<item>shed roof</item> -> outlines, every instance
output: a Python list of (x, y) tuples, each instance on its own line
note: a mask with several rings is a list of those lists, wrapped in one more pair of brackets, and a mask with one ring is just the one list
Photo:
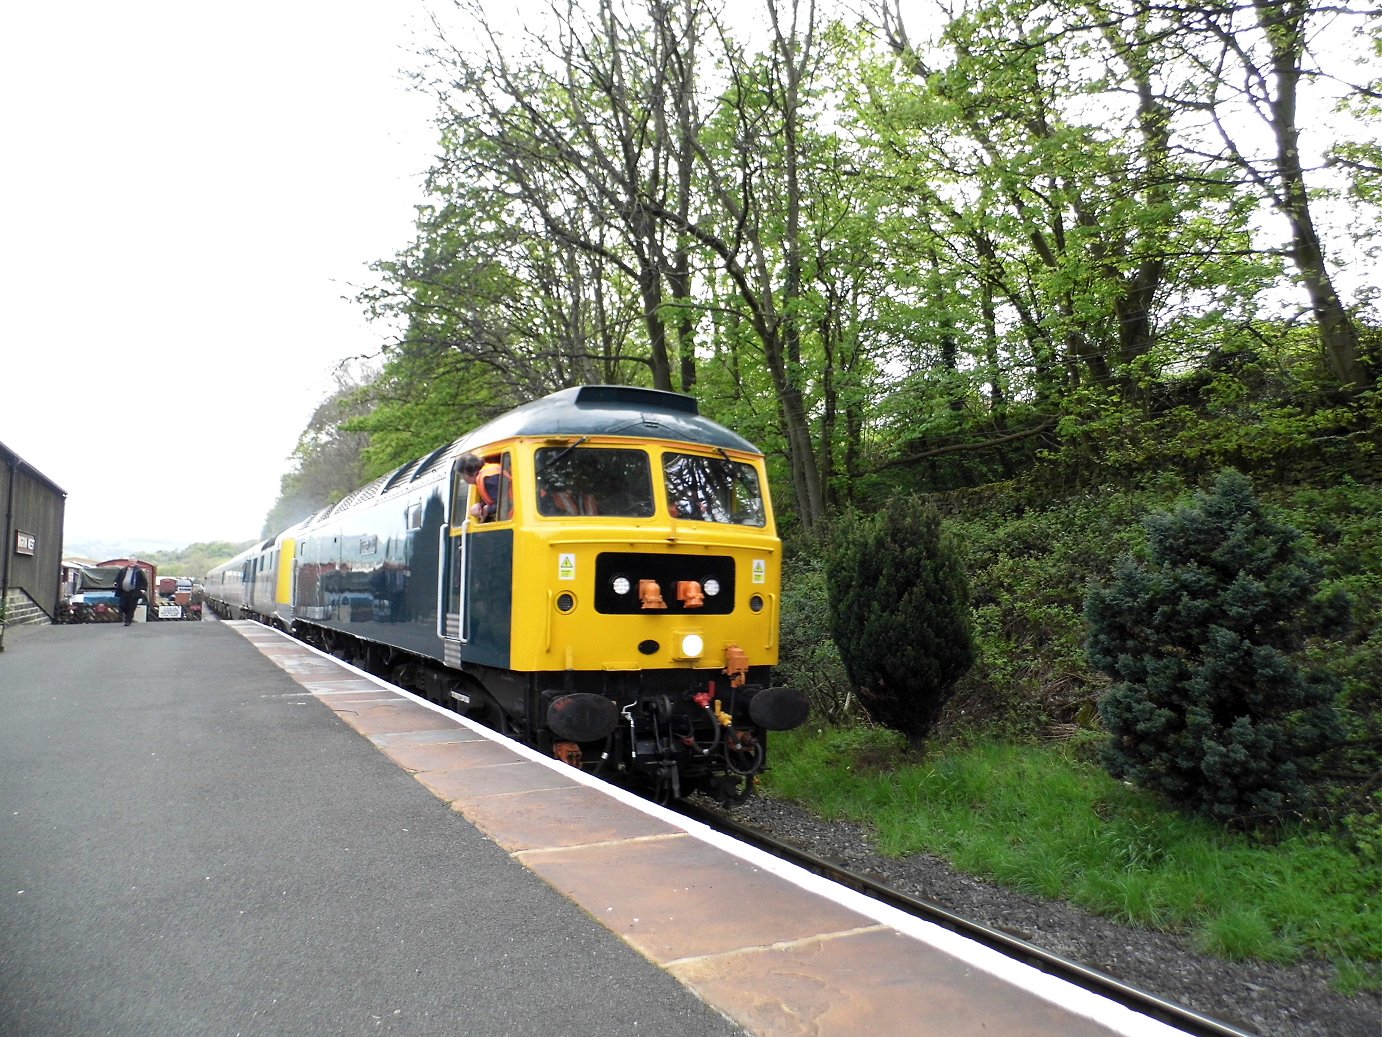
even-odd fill
[(67, 493), (51, 479), (35, 468), (2, 442), (0, 442), (0, 460), (10, 467), (23, 466), (36, 480), (41, 482), (66, 499)]

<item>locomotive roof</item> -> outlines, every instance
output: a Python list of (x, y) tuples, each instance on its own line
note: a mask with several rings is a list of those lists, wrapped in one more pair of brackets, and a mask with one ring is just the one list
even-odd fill
[(330, 514), (336, 514), (395, 489), (448, 468), (456, 456), (499, 440), (525, 436), (623, 436), (681, 441), (751, 453), (760, 453), (753, 443), (699, 413), (696, 398), (679, 393), (620, 385), (588, 385), (564, 389), (504, 413), (474, 431), (353, 490), (336, 503), (301, 524), (310, 527)]
[(692, 396), (666, 391), (615, 385), (588, 385), (565, 389), (511, 410), (466, 436), (463, 443), (477, 445), (517, 436), (541, 436), (596, 435), (677, 440), (753, 453), (760, 452), (751, 442), (699, 413), (698, 402)]

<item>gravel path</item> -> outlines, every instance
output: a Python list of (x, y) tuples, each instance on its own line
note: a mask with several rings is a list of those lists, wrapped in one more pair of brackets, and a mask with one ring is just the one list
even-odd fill
[(758, 796), (734, 810), (733, 819), (915, 896), (1121, 979), (1126, 982), (1263, 1037), (1382, 1037), (1382, 994), (1345, 997), (1329, 989), (1330, 969), (1312, 964), (1289, 967), (1223, 961), (1197, 954), (1172, 936), (1124, 927), (1062, 903), (1029, 898), (960, 874), (941, 860), (921, 855), (896, 860), (876, 854), (869, 832), (855, 824), (823, 821), (795, 804)]

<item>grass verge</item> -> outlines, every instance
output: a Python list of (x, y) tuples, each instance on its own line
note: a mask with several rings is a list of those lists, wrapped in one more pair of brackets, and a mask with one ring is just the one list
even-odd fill
[(827, 818), (855, 821), (875, 830), (879, 852), (895, 857), (923, 851), (946, 859), (962, 871), (1031, 895), (1064, 900), (1130, 925), (1185, 935), (1202, 951), (1228, 959), (1257, 959), (1287, 964), (1309, 957), (1333, 963), (1343, 992), (1382, 988), (1382, 870), (1317, 831), (1278, 832), (1271, 842), (1172, 811), (1153, 796), (1115, 780), (1082, 757), (1077, 742), (1051, 746), (992, 744), (948, 748), (921, 759), (908, 753), (901, 737), (879, 727), (792, 731), (775, 739), (773, 765), (766, 782), (768, 793), (799, 802)]

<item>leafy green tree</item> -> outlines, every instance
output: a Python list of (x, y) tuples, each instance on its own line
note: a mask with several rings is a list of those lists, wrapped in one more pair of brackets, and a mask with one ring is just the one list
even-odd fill
[[(810, 531), (844, 503), (871, 508), (895, 492), (979, 485), (1041, 464), (1065, 479), (1099, 479), (1112, 456), (1133, 479), (1151, 463), (1199, 474), (1255, 457), (1181, 417), (1203, 391), (1242, 409), (1259, 397), (1258, 371), (1303, 369), (1299, 330), (1278, 316), (1289, 265), (1307, 253), (1262, 242), (1259, 213), (1274, 180), (1266, 153), (1240, 164), (1205, 115), (1235, 127), (1253, 97), (1292, 123), (1271, 98), (1317, 99), (1324, 79), (1302, 53), (1278, 86), (1264, 59), (1296, 55), (1300, 27), (1319, 23), (1318, 3), (1149, 7), (1140, 0), (991, 0), (957, 5), (924, 24), (929, 38), (908, 37), (897, 0), (880, 0), (867, 14), (796, 0), (769, 0), (756, 27), (723, 24), (709, 0), (593, 0), (550, 10), (542, 32), (500, 33), (474, 4), (461, 3), (454, 46), (439, 38), (425, 86), (438, 92), (441, 147), (412, 245), (378, 268), (384, 283), (361, 299), (394, 327), (374, 412), (352, 427), (370, 432), (369, 468), (384, 471), (509, 404), (580, 382), (615, 381), (694, 391), (709, 414), (744, 432), (768, 453), (783, 528)], [(1375, 88), (1350, 93), (1357, 139), (1333, 153), (1363, 202), (1376, 201)], [(1353, 436), (1360, 425), (1316, 414), (1317, 378), (1281, 400), (1312, 436)], [(1258, 74), (1246, 94), (1230, 90), (1211, 58), (1240, 38)], [(1348, 355), (1309, 342), (1312, 368)], [(1349, 78), (1375, 85), (1377, 53)], [(1360, 356), (1378, 352), (1359, 313)], [(1250, 449), (1273, 439), (1239, 436)]]
[[(439, 51), (453, 126), (442, 180), (458, 192), (471, 185), (493, 197), (506, 212), (490, 226), (542, 244), (541, 253), (559, 252), (566, 268), (557, 270), (561, 282), (586, 285), (584, 296), (563, 300), (570, 331), (546, 327), (548, 343), (560, 344), (574, 361), (595, 359), (596, 347), (629, 339), (638, 345), (629, 355), (658, 389), (691, 388), (695, 381), (695, 313), (688, 305), (693, 277), (687, 233), (657, 214), (661, 212), (688, 222), (698, 69), (697, 48), (707, 20), (703, 3), (597, 1), (551, 10), (541, 54), (508, 52), (509, 40), (476, 11), (470, 20), (481, 45)], [(591, 326), (613, 283), (619, 286), (619, 297), (637, 302), (599, 337)], [(482, 212), (492, 213), (495, 203), (481, 201)], [(567, 383), (582, 380), (577, 370)], [(464, 309), (464, 296), (452, 304)]]
[[(441, 420), (421, 412), (450, 409), (458, 392), (482, 406), (488, 396), (513, 402), (535, 398), (568, 385), (600, 381), (644, 382), (647, 365), (630, 339), (640, 308), (633, 290), (615, 265), (559, 236), (544, 232), (532, 205), (537, 187), (506, 187), (493, 170), (496, 146), (465, 124), (445, 136), (439, 166), (429, 174), (428, 204), (420, 207), (416, 240), (390, 260), (376, 265), (382, 281), (360, 297), (373, 318), (401, 330), (387, 346), (378, 400), (387, 407), (402, 400), (413, 413), (383, 422), (389, 428), (404, 428)], [(438, 382), (448, 383), (439, 394), (431, 390)]]
[[(984, 344), (984, 363), (965, 365), (991, 380), (1002, 352), (1044, 405), (1073, 384), (1134, 382), (1145, 357), (1159, 349), (1168, 314), (1187, 305), (1204, 309), (1202, 266), (1220, 256), (1238, 255), (1249, 207), (1234, 202), (1228, 177), (1208, 177), (1178, 150), (1171, 111), (1159, 101), (1158, 84), (1174, 75), (1152, 25), (1094, 13), (1090, 5), (1007, 0), (957, 8), (931, 44), (910, 39), (895, 0), (884, 0), (881, 29), (904, 75), (878, 62), (864, 68), (871, 103), (859, 109), (879, 148), (875, 167), (924, 204), (935, 225), (937, 251), (947, 256), (945, 275), (969, 292), (968, 328), (957, 295), (950, 303), (963, 340)], [(1006, 343), (992, 341), (1000, 326), (1011, 327)]]
[(281, 477), (279, 497), (266, 517), (260, 536), (272, 535), (339, 500), (348, 492), (364, 482), (363, 454), (368, 442), (367, 435), (352, 429), (350, 422), (364, 414), (369, 406), (363, 396), (363, 389), (342, 371), (337, 374), (337, 388), (318, 406), (301, 435), (291, 458), (293, 467)]
[(212, 568), (228, 560), (254, 542), (237, 543), (223, 541), (194, 543), (177, 550), (151, 552), (141, 557), (157, 566), (161, 576), (200, 578)]
[(1104, 760), (1111, 774), (1162, 793), (1177, 803), (1225, 821), (1261, 822), (1306, 807), (1318, 755), (1339, 741), (1342, 731), (1335, 705), (1338, 683), (1327, 673), (1302, 667), (1294, 658), (1309, 633), (1337, 628), (1346, 621), (1348, 602), (1342, 595), (1321, 593), (1322, 568), (1305, 550), (1299, 531), (1270, 517), (1258, 502), (1248, 477), (1225, 469), (1209, 492), (1199, 493), (1191, 505), (1151, 516), (1144, 524), (1148, 539), (1146, 561), (1124, 556), (1109, 584), (1092, 586), (1086, 597), (1089, 660), (1115, 682), (1100, 702), (1100, 713), (1111, 737)]
[(829, 584), (831, 632), (849, 677), (859, 688), (861, 700), (877, 722), (904, 733), (913, 744), (919, 744), (930, 731), (958, 681), (971, 666), (975, 657), (969, 609), (969, 585), (955, 548), (943, 533), (939, 515), (915, 497), (895, 502), (886, 512), (838, 526), (834, 541), (826, 553), (826, 577)]
[[(1327, 367), (1347, 395), (1374, 389), (1376, 382), (1351, 306), (1337, 289), (1327, 241), (1320, 228), (1317, 215), (1318, 193), (1303, 144), (1313, 84), (1329, 83), (1334, 90), (1343, 86), (1345, 101), (1368, 98), (1367, 86), (1347, 84), (1325, 69), (1344, 65), (1352, 35), (1342, 24), (1352, 22), (1348, 29), (1365, 29), (1372, 13), (1312, 0), (1257, 0), (1247, 5), (1228, 0), (1197, 0), (1158, 8), (1170, 19), (1168, 43), (1185, 47), (1184, 61), (1214, 72), (1193, 96), (1169, 99), (1199, 113), (1211, 113), (1218, 140), (1206, 144), (1206, 158), (1238, 173), (1282, 217), (1289, 231), (1288, 255), (1308, 298)], [(1229, 132), (1236, 112), (1254, 117), (1271, 142), (1266, 147), (1253, 142), (1251, 134)]]

